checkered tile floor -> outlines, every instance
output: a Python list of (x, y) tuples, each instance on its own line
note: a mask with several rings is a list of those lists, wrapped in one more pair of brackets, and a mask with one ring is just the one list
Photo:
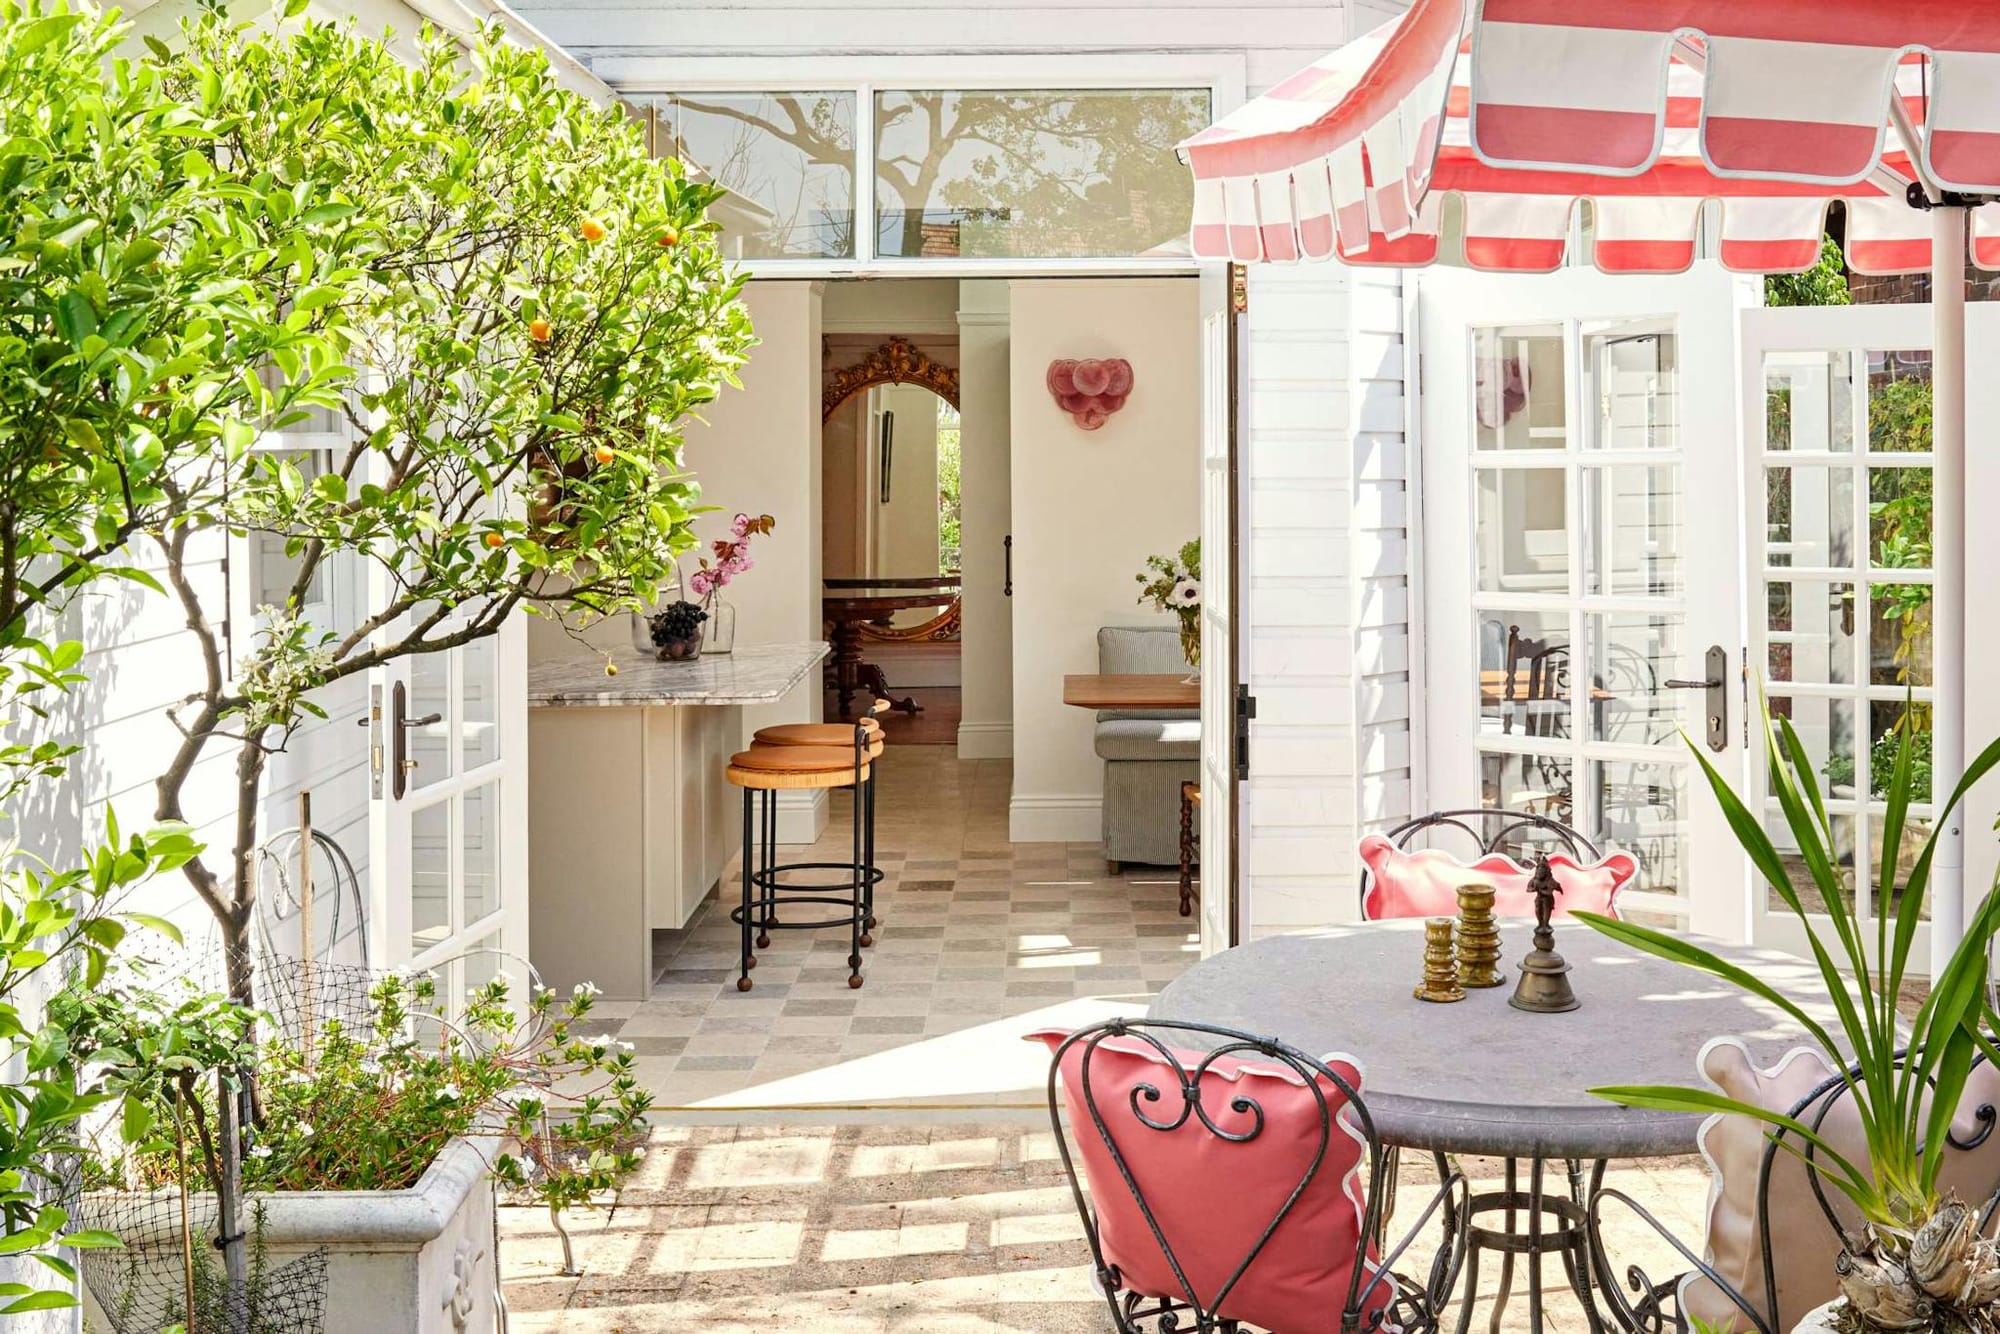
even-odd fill
[[(1173, 868), (1131, 868), (1111, 877), (1096, 844), (1008, 844), (1009, 765), (1001, 761), (959, 762), (948, 747), (910, 747), (892, 750), (882, 763), (878, 791), (878, 862), (886, 873), (876, 898), (876, 944), (864, 953), (864, 988), (849, 989), (846, 932), (786, 931), (761, 952), (752, 992), (736, 991), (738, 937), (724, 903), (712, 900), (686, 931), (656, 933), (657, 981), (650, 1001), (606, 1012), (623, 1020), (620, 1036), (635, 1044), (642, 1076), (661, 1107), (848, 1106), (960, 1103), (970, 1106), (1039, 1106), (1039, 1093), (1007, 1072), (1046, 1068), (1045, 1058), (1021, 1066), (1019, 1034), (1045, 1023), (1073, 1023), (1110, 1009), (1136, 1010), (1199, 957), (1192, 919), (1178, 917), (1177, 876)], [(845, 856), (850, 826), (846, 794), (837, 794), (826, 836), (811, 850), (780, 849), (786, 860), (834, 860)]]

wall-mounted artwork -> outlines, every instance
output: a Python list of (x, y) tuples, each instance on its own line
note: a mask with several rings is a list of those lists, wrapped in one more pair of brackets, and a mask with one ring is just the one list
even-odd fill
[(1106, 359), (1059, 359), (1051, 362), (1047, 374), (1047, 385), (1060, 410), (1069, 413), (1080, 430), (1097, 430), (1114, 413), (1123, 407), (1133, 387), (1134, 375), (1130, 362), (1122, 358)]

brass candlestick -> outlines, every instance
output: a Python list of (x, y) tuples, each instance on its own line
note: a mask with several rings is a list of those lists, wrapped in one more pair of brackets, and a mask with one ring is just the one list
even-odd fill
[(1426, 919), (1423, 977), (1422, 983), (1413, 992), (1417, 999), (1433, 1002), (1452, 1002), (1464, 999), (1466, 993), (1459, 983), (1453, 936), (1454, 919), (1446, 916)]
[(1460, 886), (1457, 891), (1459, 910), (1455, 942), (1458, 983), (1465, 988), (1490, 988), (1502, 985), (1504, 980), (1497, 967), (1501, 956), (1500, 938), (1494, 913), (1495, 888), (1487, 884), (1474, 883)]
[(1521, 975), (1509, 1004), (1533, 1012), (1553, 1013), (1573, 1010), (1580, 1005), (1568, 979), (1570, 967), (1559, 952), (1555, 951), (1551, 921), (1555, 896), (1561, 889), (1554, 877), (1546, 857), (1539, 858), (1529, 887), (1534, 897), (1537, 923), (1533, 938), (1534, 947), (1520, 964)]

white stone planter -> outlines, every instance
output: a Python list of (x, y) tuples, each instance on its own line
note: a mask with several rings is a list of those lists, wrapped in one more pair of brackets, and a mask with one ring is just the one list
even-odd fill
[(1839, 1329), (1838, 1312), (1847, 1300), (1843, 1297), (1817, 1307), (1806, 1313), (1794, 1327), (1793, 1334), (1834, 1334)]
[[(412, 1188), (398, 1191), (272, 1192), (253, 1197), (265, 1207), (262, 1238), (271, 1270), (322, 1247), (328, 1254), (324, 1334), (378, 1334), (391, 1330), (423, 1334), (489, 1334), (497, 1328), (494, 1193), (488, 1172), (500, 1141), (483, 1138), (453, 1140)], [(136, 1246), (142, 1266), (157, 1266), (177, 1284), (182, 1259), (176, 1246)], [(99, 1312), (93, 1311), (97, 1328), (112, 1328)]]

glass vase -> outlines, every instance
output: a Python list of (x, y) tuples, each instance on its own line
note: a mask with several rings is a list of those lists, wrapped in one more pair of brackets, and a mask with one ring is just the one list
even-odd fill
[(1179, 636), (1182, 653), (1191, 669), (1189, 676), (1183, 679), (1183, 684), (1198, 684), (1201, 641), (1201, 632), (1199, 612), (1180, 614)]
[(732, 651), (736, 630), (736, 608), (718, 595), (707, 604), (708, 618), (704, 625), (703, 652), (716, 655), (728, 654)]
[(698, 623), (691, 632), (677, 635), (667, 635), (663, 629), (656, 629), (654, 622), (664, 611), (649, 615), (640, 614), (632, 616), (632, 638), (634, 646), (642, 653), (659, 661), (688, 661), (699, 657), (703, 651), (705, 622)]

